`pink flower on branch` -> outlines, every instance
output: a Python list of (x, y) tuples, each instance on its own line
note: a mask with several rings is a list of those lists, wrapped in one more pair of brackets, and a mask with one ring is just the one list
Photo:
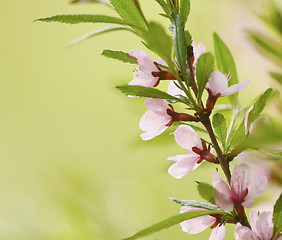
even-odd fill
[(204, 47), (203, 43), (199, 43), (197, 46), (194, 40), (193, 40), (191, 45), (193, 48), (193, 50), (194, 56), (192, 60), (193, 64), (193, 68), (194, 70), (196, 69), (196, 65), (198, 60), (201, 55), (205, 53), (205, 45)]
[(282, 236), (278, 238), (277, 237), (276, 233), (273, 233), (273, 231), (272, 212), (263, 212), (259, 213), (257, 209), (252, 209), (250, 215), (250, 217), (251, 229), (247, 227), (243, 226), (239, 223), (236, 224), (235, 231), (235, 239), (238, 240), (282, 240)]
[(250, 82), (250, 80), (245, 81), (231, 86), (228, 86), (228, 82), (229, 80), (226, 75), (217, 70), (212, 72), (207, 83), (205, 87), (209, 93), (209, 97), (207, 101), (206, 107), (208, 111), (211, 111), (214, 107), (215, 104), (218, 97), (221, 97), (231, 95), (245, 88)]
[(205, 142), (201, 140), (197, 134), (192, 127), (185, 125), (181, 125), (174, 133), (175, 139), (178, 144), (183, 148), (191, 152), (191, 154), (182, 155), (178, 155), (173, 157), (169, 157), (168, 160), (175, 162), (169, 169), (168, 172), (174, 177), (179, 179), (183, 177), (195, 169), (201, 164), (203, 160), (206, 160), (213, 163), (218, 163), (214, 155), (210, 153), (210, 147), (211, 146), (207, 147)]
[[(211, 225), (210, 229), (214, 229), (213, 230), (210, 236), (209, 240), (220, 240), (224, 239), (225, 235), (225, 228), (221, 221), (221, 219), (222, 215), (206, 215), (202, 216), (187, 220), (180, 223), (181, 226), (183, 231), (188, 233), (191, 234), (195, 234), (199, 233), (203, 231)], [(186, 207), (186, 206), (181, 208), (181, 213), (183, 213), (195, 211), (206, 211), (207, 209), (200, 208), (194, 207)]]
[(175, 78), (172, 73), (169, 72), (161, 69), (158, 65), (159, 64), (166, 66), (168, 65), (160, 58), (155, 63), (144, 51), (138, 50), (131, 50), (128, 55), (131, 58), (138, 63), (139, 67), (136, 68), (133, 73), (134, 78), (133, 79), (129, 84), (130, 85), (137, 85), (147, 87), (156, 87), (159, 83), (160, 80), (166, 80), (175, 79)]
[(254, 198), (258, 196), (264, 192), (267, 186), (267, 178), (264, 176), (254, 179), (251, 174), (251, 169), (245, 164), (235, 165), (231, 178), (230, 185), (230, 189), (228, 186), (218, 174), (216, 170), (213, 174), (213, 186), (217, 191), (215, 195), (215, 200), (217, 204), (221, 209), (229, 211), (233, 210), (234, 206), (243, 206), (248, 208), (252, 206), (254, 201)]
[(166, 100), (162, 99), (154, 99), (148, 98), (145, 102), (145, 104), (149, 109), (142, 117), (139, 124), (141, 130), (146, 132), (140, 135), (143, 140), (149, 140), (159, 135), (164, 132), (167, 128), (173, 124), (173, 122), (180, 121), (198, 121), (198, 119), (191, 115), (183, 113), (179, 113), (175, 112), (172, 105), (168, 104)]

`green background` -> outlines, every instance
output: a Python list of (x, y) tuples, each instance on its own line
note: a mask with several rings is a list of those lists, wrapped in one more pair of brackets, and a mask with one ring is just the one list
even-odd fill
[[(22, 1), (0, 1), (1, 36), (0, 41), (0, 165), (0, 238), (4, 240), (33, 239), (71, 240), (78, 239), (112, 240), (126, 237), (145, 227), (171, 216), (179, 213), (179, 205), (170, 201), (169, 197), (202, 200), (196, 190), (195, 180), (210, 182), (214, 168), (204, 164), (197, 170), (180, 180), (175, 179), (166, 172), (171, 164), (166, 157), (187, 153), (176, 144), (173, 137), (169, 133), (172, 129), (156, 139), (146, 142), (140, 141), (138, 123), (146, 108), (143, 103), (144, 99), (129, 99), (114, 88), (116, 85), (128, 83), (131, 79), (134, 66), (107, 59), (100, 55), (103, 49), (110, 49), (128, 51), (132, 49), (144, 49), (138, 38), (129, 32), (119, 32), (103, 35), (71, 48), (65, 48), (66, 44), (88, 32), (103, 26), (103, 24), (67, 25), (63, 24), (32, 22), (37, 18), (59, 14), (81, 13), (112, 14), (111, 10), (103, 6), (89, 4), (69, 5), (67, 1), (59, 0), (40, 1), (36, 0)], [(209, 51), (213, 51), (212, 42), (212, 34), (215, 30), (230, 48), (236, 63), (240, 81), (252, 78), (250, 86), (241, 93), (242, 102), (248, 104), (262, 91), (271, 84), (267, 72), (273, 66), (261, 57), (246, 38), (245, 29), (258, 29), (263, 28), (255, 16), (255, 12), (261, 12), (261, 1), (257, 0), (213, 0), (192, 1), (192, 12), (187, 26), (196, 42), (203, 42)], [(181, 231), (181, 227), (177, 226), (145, 238), (150, 240), (181, 239), (207, 239), (210, 233), (210, 229), (198, 235), (189, 235)], [(154, 0), (141, 0), (141, 4), (148, 19), (154, 19), (166, 24), (166, 20), (158, 15), (160, 9)], [(230, 226), (226, 239), (233, 239), (232, 226)], [(153, 58), (157, 57), (146, 50)]]

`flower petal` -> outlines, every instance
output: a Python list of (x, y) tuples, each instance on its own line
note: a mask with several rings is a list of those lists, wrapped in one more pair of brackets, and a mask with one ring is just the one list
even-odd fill
[(168, 173), (174, 177), (178, 179), (182, 178), (183, 177), (198, 167), (200, 164), (197, 163), (198, 159), (199, 161), (200, 156), (196, 154), (189, 154), (185, 155), (178, 155), (173, 157), (169, 157), (168, 160), (176, 162), (168, 169)]
[(235, 84), (227, 88), (222, 90), (221, 92), (221, 96), (226, 96), (231, 95), (242, 90), (243, 89), (250, 83), (250, 80), (249, 80), (236, 84)]
[(150, 110), (159, 115), (166, 116), (170, 116), (167, 113), (167, 109), (171, 109), (171, 108), (168, 104), (166, 100), (162, 99), (156, 99), (148, 98), (144, 103), (149, 109)]
[(225, 229), (224, 225), (219, 226), (218, 224), (213, 230), (209, 238), (209, 240), (223, 240), (225, 236)]
[[(205, 230), (210, 225), (216, 221), (216, 218), (209, 215), (204, 215), (206, 216), (202, 216), (187, 220), (180, 223), (181, 226), (183, 231), (186, 232), (190, 234), (196, 234)], [(207, 210), (205, 209), (197, 208), (193, 207), (182, 207), (181, 209), (181, 213), (196, 211), (198, 211)]]
[(154, 71), (159, 71), (154, 62), (144, 51), (140, 50), (131, 50), (129, 53), (129, 55), (135, 58), (136, 58), (137, 62), (141, 69), (141, 71), (142, 71), (148, 74), (152, 74), (150, 73)]
[(265, 239), (270, 240), (273, 234), (273, 230), (272, 213), (270, 212), (261, 212), (258, 216), (258, 212), (256, 209), (252, 209), (250, 216), (252, 231), (256, 233), (261, 239)]
[(259, 240), (259, 238), (252, 230), (247, 227), (243, 226), (239, 223), (237, 223), (235, 227), (235, 239), (238, 240)]
[(221, 93), (225, 91), (228, 87), (228, 80), (226, 76), (222, 73), (219, 71), (217, 70), (212, 72), (205, 87), (206, 89), (210, 90), (211, 94), (214, 96), (218, 94), (222, 95)]
[(149, 74), (143, 71), (142, 71), (139, 67), (134, 70), (133, 75), (134, 77), (132, 81), (130, 81), (128, 85), (135, 85), (147, 87), (154, 87), (158, 80), (158, 78), (153, 76), (150, 72)]
[(142, 140), (146, 141), (151, 139), (159, 135), (165, 131), (168, 127), (163, 127), (155, 131), (148, 131), (144, 133), (143, 133), (140, 135), (142, 139)]
[(247, 188), (250, 192), (250, 189), (248, 189), (250, 182), (250, 174), (251, 176), (250, 168), (245, 164), (241, 164), (239, 165), (235, 165), (234, 170), (232, 174), (230, 184), (232, 193), (236, 195), (236, 197), (244, 199), (243, 195), (246, 193)]
[(184, 91), (178, 88), (178, 87), (174, 84), (178, 82), (176, 81), (172, 81), (174, 80), (170, 81), (168, 88), (168, 92), (167, 90), (168, 94), (175, 96), (178, 95), (186, 96), (185, 95)]
[(197, 134), (193, 129), (192, 127), (186, 125), (182, 125), (178, 127), (178, 128), (174, 133), (176, 142), (183, 148), (191, 152), (192, 152), (192, 148), (195, 147), (199, 148), (200, 150), (204, 150), (203, 149), (200, 137)]
[(253, 108), (253, 106), (249, 108), (246, 113), (245, 116), (244, 125), (245, 123), (245, 134), (246, 136), (249, 132), (250, 126), (249, 119), (249, 115), (251, 111)]

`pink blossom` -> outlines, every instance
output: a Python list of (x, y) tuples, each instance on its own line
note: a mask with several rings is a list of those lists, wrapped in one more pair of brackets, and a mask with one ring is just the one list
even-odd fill
[(235, 239), (238, 240), (282, 240), (282, 236), (277, 239), (277, 238), (273, 232), (272, 212), (263, 212), (259, 213), (257, 209), (252, 209), (250, 215), (250, 217), (251, 229), (247, 227), (243, 226), (239, 223), (236, 224), (235, 231)]
[(196, 65), (198, 60), (201, 54), (202, 55), (204, 52), (205, 54), (205, 45), (204, 47), (203, 43), (199, 43), (197, 46), (195, 42), (193, 39), (191, 46), (192, 44), (194, 55), (193, 68), (196, 69)]
[(168, 87), (168, 92), (167, 90), (168, 94), (169, 94), (173, 96), (181, 95), (184, 96), (186, 95), (184, 91), (177, 87), (177, 86), (175, 85), (179, 83), (175, 80), (171, 80)]
[(185, 125), (181, 125), (174, 133), (175, 139), (178, 144), (183, 148), (191, 152), (191, 154), (182, 155), (178, 155), (173, 157), (169, 157), (168, 160), (175, 162), (169, 169), (168, 172), (174, 177), (179, 179), (183, 177), (198, 167), (202, 163), (203, 159), (205, 159), (212, 162), (215, 158), (210, 152), (210, 149), (207, 148), (206, 145), (195, 132), (192, 127)]
[(160, 99), (152, 99), (148, 98), (145, 102), (145, 104), (149, 109), (142, 117), (139, 124), (141, 130), (145, 131), (145, 133), (141, 134), (141, 138), (144, 140), (148, 140), (154, 138), (154, 137), (159, 135), (162, 133), (169, 127), (172, 120), (172, 116), (168, 115), (167, 110), (169, 109), (173, 111), (173, 110), (172, 106), (167, 103), (166, 100)]
[(220, 177), (216, 170), (213, 174), (213, 185), (217, 190), (215, 196), (215, 200), (217, 204), (220, 208), (225, 210), (232, 211), (235, 204), (241, 204), (248, 208), (252, 206), (254, 201), (254, 198), (263, 193), (267, 186), (267, 178), (264, 176), (257, 178), (252, 177), (251, 169), (245, 164), (235, 165), (231, 180), (230, 182), (231, 190), (228, 186)]
[[(181, 226), (183, 231), (188, 233), (191, 234), (196, 234), (202, 232), (212, 224), (211, 228), (213, 228), (213, 230), (210, 236), (209, 240), (220, 240), (224, 239), (225, 233), (225, 228), (223, 224), (221, 222), (221, 218), (220, 214), (219, 216), (204, 215), (204, 216), (197, 217), (192, 219), (186, 220), (180, 223)], [(205, 211), (208, 209), (204, 209), (195, 207), (186, 207), (186, 206), (181, 208), (181, 213), (183, 213), (195, 211)]]
[(209, 92), (212, 96), (217, 97), (221, 97), (234, 94), (234, 93), (238, 92), (246, 87), (250, 82), (250, 80), (245, 81), (238, 84), (235, 84), (229, 87), (228, 84), (228, 78), (224, 74), (217, 70), (212, 72), (207, 83), (205, 87)]

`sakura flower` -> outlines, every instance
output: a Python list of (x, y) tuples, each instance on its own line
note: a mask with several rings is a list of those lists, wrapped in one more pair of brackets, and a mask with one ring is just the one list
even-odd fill
[(233, 207), (241, 205), (248, 208), (252, 206), (254, 201), (254, 198), (263, 193), (267, 186), (267, 177), (263, 176), (256, 178), (252, 177), (251, 173), (251, 169), (245, 164), (235, 165), (231, 180), (230, 182), (231, 190), (228, 186), (220, 177), (216, 170), (213, 174), (213, 185), (217, 191), (215, 195), (215, 200), (218, 206), (222, 209), (229, 211), (233, 210)]
[(207, 105), (206, 107), (208, 111), (211, 111), (214, 107), (216, 101), (218, 97), (221, 97), (231, 95), (245, 88), (250, 82), (250, 80), (245, 81), (238, 84), (235, 84), (231, 86), (228, 86), (228, 78), (224, 74), (217, 70), (212, 72), (205, 87), (209, 93), (209, 97), (207, 101)]
[(178, 144), (183, 148), (191, 152), (191, 154), (182, 155), (178, 155), (173, 157), (169, 157), (168, 160), (175, 162), (168, 170), (169, 174), (178, 179), (183, 177), (195, 169), (201, 164), (204, 159), (210, 162), (216, 163), (214, 155), (210, 153), (210, 148), (207, 148), (205, 142), (201, 140), (192, 127), (185, 125), (181, 125), (174, 133), (175, 139)]
[(193, 68), (196, 69), (196, 65), (198, 60), (201, 54), (202, 55), (204, 52), (205, 54), (205, 45), (204, 47), (203, 43), (199, 43), (197, 46), (195, 42), (193, 39), (191, 46), (192, 44), (194, 55), (193, 64)]
[[(210, 236), (209, 240), (220, 240), (224, 239), (225, 233), (225, 228), (223, 224), (221, 222), (221, 215), (215, 215), (213, 216), (209, 215), (205, 215), (203, 216), (197, 217), (192, 219), (186, 220), (180, 223), (181, 226), (183, 231), (188, 233), (191, 234), (196, 234), (202, 232), (212, 224), (211, 228), (213, 229), (213, 230)], [(194, 207), (186, 207), (186, 206), (181, 208), (181, 213), (183, 213), (195, 211), (206, 211), (207, 209), (200, 208)]]
[(194, 121), (195, 117), (184, 113), (179, 113), (175, 112), (172, 106), (165, 101), (167, 100), (159, 99), (152, 99), (148, 98), (145, 102), (145, 104), (149, 109), (142, 117), (139, 124), (141, 130), (146, 132), (140, 135), (143, 140), (149, 140), (162, 133), (170, 126), (176, 121)]
[(144, 51), (138, 50), (131, 50), (128, 55), (138, 63), (139, 67), (136, 68), (133, 73), (134, 78), (133, 79), (129, 84), (130, 85), (138, 85), (146, 87), (154, 87), (158, 85), (160, 80), (165, 80), (175, 79), (175, 77), (169, 72), (165, 71), (158, 67), (158, 63), (162, 65), (167, 66), (167, 65), (160, 57), (157, 61), (157, 63), (152, 60)]
[(247, 227), (243, 226), (239, 223), (236, 224), (235, 231), (235, 239), (238, 240), (282, 240), (282, 236), (281, 235), (278, 239), (276, 233), (273, 233), (272, 213), (267, 211), (259, 213), (257, 209), (252, 209), (250, 215), (250, 217), (251, 229)]

